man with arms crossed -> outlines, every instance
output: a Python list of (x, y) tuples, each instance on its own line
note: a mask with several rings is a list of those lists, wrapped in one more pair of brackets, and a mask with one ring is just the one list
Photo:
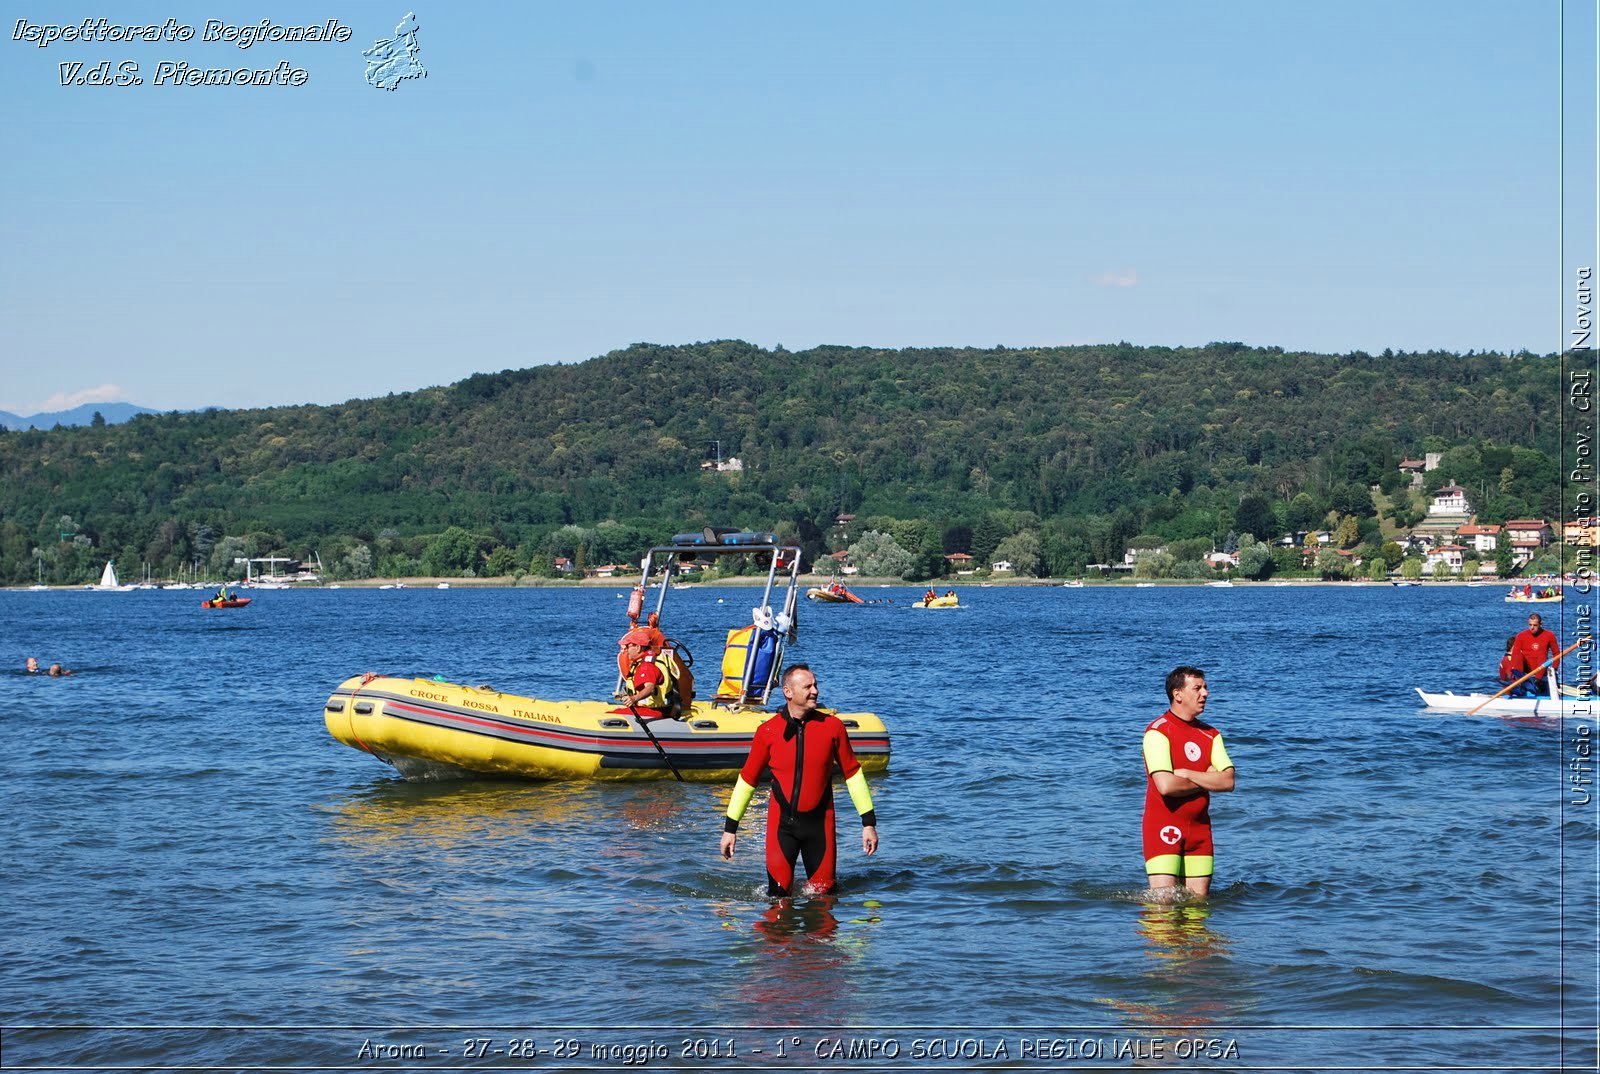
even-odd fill
[(1234, 790), (1235, 770), (1227, 755), (1220, 732), (1199, 718), (1207, 703), (1208, 691), (1203, 670), (1179, 665), (1165, 680), (1170, 709), (1146, 728), (1143, 741), (1147, 786), (1142, 830), (1147, 872), (1152, 889), (1176, 888), (1180, 876), (1189, 893), (1203, 897), (1209, 893), (1214, 861), (1209, 809), (1210, 793)]
[(786, 896), (792, 894), (796, 861), (803, 856), (810, 891), (819, 895), (834, 891), (836, 852), (832, 776), (837, 766), (862, 822), (862, 848), (870, 856), (878, 847), (875, 812), (864, 772), (854, 755), (842, 720), (815, 707), (819, 696), (815, 677), (806, 664), (793, 664), (785, 671), (781, 682), (786, 704), (756, 730), (749, 756), (734, 786), (719, 850), (724, 858), (733, 857), (738, 827), (764, 770), (770, 770), (771, 796), (767, 814), (766, 857), (769, 896)]

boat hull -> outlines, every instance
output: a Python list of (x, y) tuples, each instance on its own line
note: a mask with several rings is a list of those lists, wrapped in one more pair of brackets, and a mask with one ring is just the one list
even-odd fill
[(960, 606), (958, 597), (942, 596), (930, 601), (920, 600), (912, 604), (912, 608), (952, 608)]
[(807, 590), (806, 595), (809, 600), (827, 603), (851, 603), (858, 604), (865, 603), (861, 598), (849, 592), (838, 593), (822, 588), (814, 587)]
[[(480, 775), (546, 780), (623, 780), (672, 779), (674, 774), (636, 717), (607, 701), (550, 701), (432, 680), (357, 676), (345, 681), (330, 696), (323, 712), (327, 729), (337, 741), (380, 758), (409, 779)], [(772, 714), (764, 710), (716, 708), (697, 702), (686, 719), (650, 720), (648, 729), (685, 780), (730, 782), (744, 763), (756, 728)], [(865, 770), (878, 773), (888, 767), (891, 742), (882, 721), (871, 713), (838, 713), (849, 731), (851, 745)]]
[(1430, 693), (1417, 688), (1417, 692), (1428, 709), (1438, 711), (1467, 713), (1476, 710), (1478, 715), (1525, 717), (1543, 717), (1592, 716), (1600, 713), (1600, 700), (1593, 698), (1583, 699), (1575, 697), (1500, 697), (1489, 700), (1493, 695), (1481, 694)]
[(218, 600), (212, 599), (201, 602), (201, 607), (209, 609), (234, 608), (244, 607), (251, 603), (251, 598), (236, 598), (225, 600)]

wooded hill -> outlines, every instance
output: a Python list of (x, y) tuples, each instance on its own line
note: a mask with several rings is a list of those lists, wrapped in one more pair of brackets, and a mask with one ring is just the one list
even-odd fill
[[(1362, 539), (1377, 540), (1371, 485), (1399, 486), (1398, 461), (1431, 449), (1448, 453), (1429, 481), (1463, 484), (1486, 521), (1557, 512), (1560, 370), (1556, 356), (1434, 353), (1316, 355), (1222, 343), (1187, 349), (1120, 345), (1041, 348), (769, 351), (737, 340), (681, 346), (637, 345), (587, 361), (474, 376), (450, 386), (334, 405), (142, 415), (125, 424), (0, 433), (0, 582), (92, 581), (105, 558), (116, 558), (125, 576), (142, 561), (159, 576), (226, 553), (320, 555), (348, 573), (394, 573), (407, 566), (483, 572), (498, 549), (498, 567), (546, 569), (551, 556), (581, 552), (590, 564), (636, 558), (645, 543), (710, 524), (780, 531), (801, 539), (813, 555), (837, 542), (832, 520), (842, 511), (894, 534), (933, 571), (947, 550), (986, 555), (1005, 537), (1032, 531), (1041, 542), (1040, 572), (1073, 573), (1082, 563), (1120, 558), (1122, 541), (1139, 533), (1217, 541), (1240, 527), (1285, 529), (1351, 514), (1365, 520)], [(742, 459), (741, 474), (704, 471), (720, 444), (721, 456)], [(425, 557), (454, 526), (448, 557)]]

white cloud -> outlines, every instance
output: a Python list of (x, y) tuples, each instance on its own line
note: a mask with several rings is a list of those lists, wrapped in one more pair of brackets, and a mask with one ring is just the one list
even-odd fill
[(1125, 288), (1136, 286), (1139, 282), (1137, 270), (1127, 270), (1125, 271), (1111, 271), (1105, 272), (1096, 277), (1094, 281), (1099, 286), (1121, 287)]
[(49, 413), (68, 410), (87, 403), (100, 402), (126, 401), (126, 392), (119, 385), (108, 383), (99, 386), (70, 393), (58, 393), (51, 396), (36, 408), (36, 413)]

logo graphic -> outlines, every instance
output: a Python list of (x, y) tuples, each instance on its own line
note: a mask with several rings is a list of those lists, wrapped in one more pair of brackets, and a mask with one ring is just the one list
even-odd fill
[(1177, 845), (1181, 838), (1182, 832), (1178, 827), (1171, 825), (1167, 825), (1160, 830), (1159, 835), (1160, 840), (1169, 845)]
[(393, 91), (405, 79), (426, 77), (427, 73), (417, 58), (420, 48), (417, 42), (418, 24), (414, 13), (408, 13), (396, 28), (394, 37), (388, 40), (378, 39), (372, 48), (364, 51), (363, 56), (367, 59), (366, 82), (377, 88)]
[(1191, 742), (1186, 742), (1184, 748), (1184, 753), (1186, 758), (1192, 762), (1197, 762), (1201, 757), (1201, 750), (1198, 744)]

